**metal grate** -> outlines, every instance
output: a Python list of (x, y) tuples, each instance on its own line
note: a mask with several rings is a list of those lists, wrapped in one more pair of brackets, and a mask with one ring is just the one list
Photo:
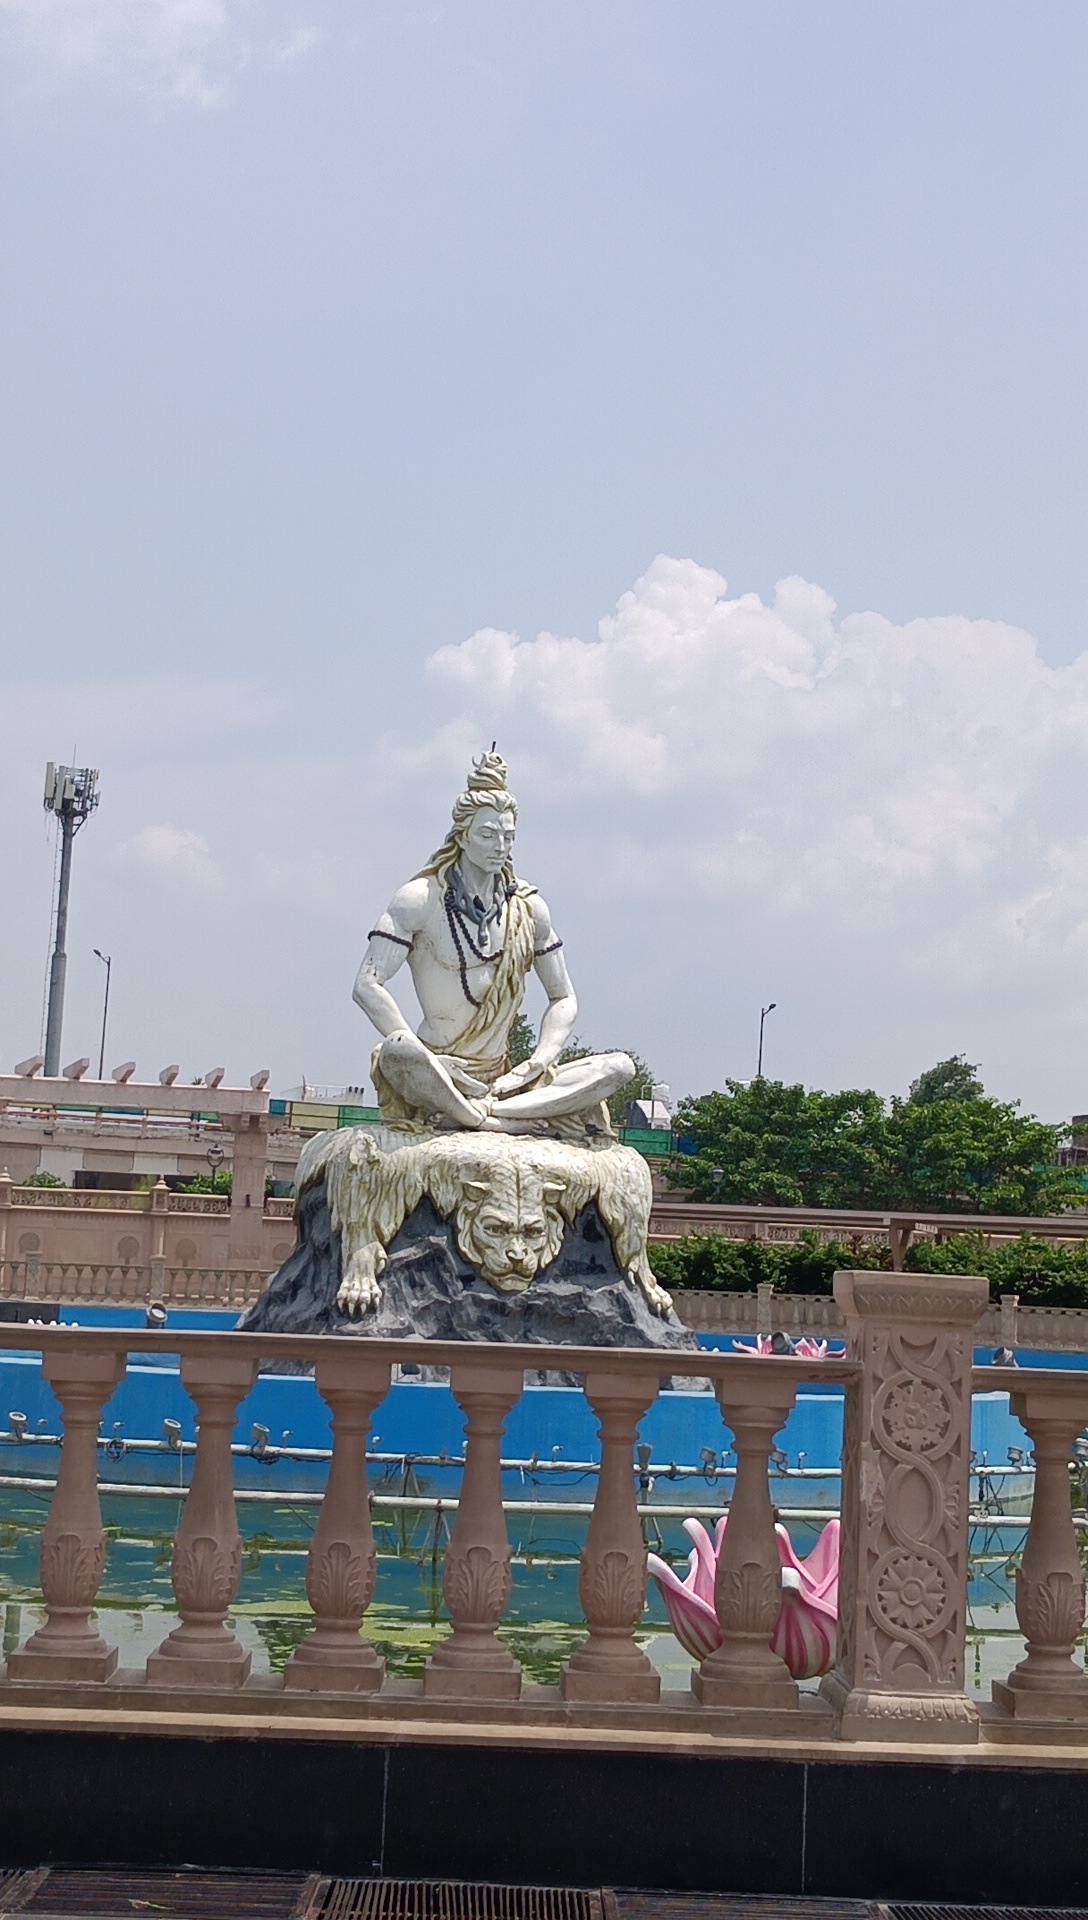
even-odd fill
[(48, 1874), (48, 1868), (39, 1867), (31, 1870), (0, 1870), (0, 1915), (20, 1912)]
[(108, 1870), (52, 1868), (39, 1873), (36, 1886), (19, 1901), (18, 1912), (42, 1920), (47, 1916), (102, 1919), (117, 1915), (118, 1920), (160, 1920), (160, 1916), (171, 1916), (173, 1920), (293, 1920), (304, 1909), (311, 1882), (303, 1875), (120, 1869)]
[(321, 1920), (602, 1920), (602, 1905), (599, 1891), (450, 1881), (419, 1881), (388, 1879), (338, 1879), (331, 1881), (321, 1912)]
[[(605, 1894), (605, 1920), (883, 1920), (884, 1910), (868, 1901), (837, 1898), (710, 1894), (684, 1894), (635, 1890), (623, 1890)], [(614, 1914), (609, 1916), (608, 1902), (614, 1902)]]
[(887, 1920), (1088, 1920), (1088, 1909), (1067, 1907), (1034, 1907), (940, 1904), (888, 1904), (881, 1909)]

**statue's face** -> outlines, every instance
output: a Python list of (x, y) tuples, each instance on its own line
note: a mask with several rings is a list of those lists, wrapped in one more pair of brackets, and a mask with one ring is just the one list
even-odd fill
[(482, 1179), (466, 1181), (456, 1212), (456, 1236), (461, 1253), (492, 1286), (502, 1293), (523, 1293), (540, 1270), (557, 1258), (565, 1230), (558, 1203), (563, 1188), (560, 1182), (545, 1180), (538, 1168), (500, 1163), (480, 1168)]
[(498, 875), (510, 857), (515, 839), (515, 817), (512, 811), (499, 811), (489, 808), (476, 809), (461, 838), (461, 846), (466, 856), (477, 868), (491, 875)]

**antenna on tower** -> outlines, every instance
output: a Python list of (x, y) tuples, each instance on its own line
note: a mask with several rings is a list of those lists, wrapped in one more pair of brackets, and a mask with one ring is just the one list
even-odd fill
[(71, 868), (72, 846), (75, 834), (98, 805), (98, 771), (47, 763), (44, 797), (44, 809), (55, 816), (60, 826), (61, 854), (57, 897), (55, 941), (50, 964), (44, 1067), (46, 1077), (59, 1075), (67, 955), (65, 948)]

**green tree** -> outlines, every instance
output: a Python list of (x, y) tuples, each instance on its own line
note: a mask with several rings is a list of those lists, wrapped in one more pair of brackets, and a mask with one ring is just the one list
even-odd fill
[(37, 1171), (29, 1176), (22, 1184), (33, 1187), (54, 1189), (64, 1187), (65, 1182), (54, 1174), (46, 1171)]
[(976, 1100), (984, 1095), (983, 1083), (977, 1078), (979, 1065), (967, 1063), (964, 1055), (955, 1055), (926, 1070), (910, 1084), (908, 1099), (911, 1105), (927, 1105), (944, 1100)]
[(829, 1094), (762, 1078), (748, 1083), (728, 1079), (725, 1090), (680, 1103), (675, 1128), (697, 1151), (677, 1158), (669, 1172), (673, 1184), (690, 1188), (697, 1200), (806, 1206), (847, 1207), (871, 1204), (870, 1193), (880, 1174), (884, 1126), (884, 1103), (872, 1091), (852, 1090)]
[(531, 1056), (536, 1044), (536, 1034), (531, 1024), (523, 1012), (518, 1011), (509, 1032), (507, 1049), (511, 1067), (522, 1064)]
[(886, 1123), (885, 1169), (877, 1203), (898, 1209), (916, 1207), (938, 1212), (1050, 1214), (1084, 1200), (1075, 1175), (1053, 1164), (1064, 1130), (1019, 1113), (1018, 1103), (1003, 1103), (981, 1094), (965, 1098), (937, 1097), (923, 1103), (893, 1098)]
[(949, 1212), (1053, 1213), (1084, 1202), (1077, 1175), (1053, 1164), (1064, 1131), (985, 1095), (973, 1069), (959, 1055), (918, 1077), (908, 1098), (885, 1101), (871, 1090), (848, 1090), (834, 1094), (769, 1080), (727, 1081), (725, 1090), (681, 1103), (675, 1128), (697, 1151), (678, 1156), (668, 1172), (672, 1184), (689, 1188), (697, 1199), (730, 1203), (852, 1208), (871, 1207)]

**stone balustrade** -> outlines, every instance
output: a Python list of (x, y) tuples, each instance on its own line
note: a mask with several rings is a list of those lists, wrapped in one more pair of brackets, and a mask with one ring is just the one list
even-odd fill
[[(466, 1419), (462, 1490), (445, 1559), (443, 1594), (450, 1627), (418, 1683), (388, 1680), (364, 1632), (377, 1569), (365, 1474), (368, 1435), (398, 1362), (419, 1363), (419, 1343), (236, 1334), (108, 1331), (13, 1325), (3, 1333), (7, 1347), (38, 1352), (63, 1409), (65, 1447), (39, 1559), (46, 1619), (10, 1657), (0, 1685), (0, 1706), (91, 1711), (106, 1698), (161, 1715), (230, 1712), (290, 1716), (317, 1710), (336, 1719), (516, 1722), (526, 1730), (554, 1724), (670, 1732), (702, 1728), (716, 1736), (971, 1749), (983, 1741), (1088, 1737), (1088, 1680), (1073, 1651), (1084, 1627), (1085, 1589), (1069, 1498), (1070, 1449), (1088, 1419), (1088, 1374), (971, 1368), (976, 1323), (987, 1301), (982, 1279), (852, 1272), (835, 1278), (849, 1346), (845, 1358), (821, 1362), (707, 1352), (699, 1365), (713, 1386), (738, 1464), (715, 1595), (722, 1644), (693, 1672), (690, 1690), (666, 1692), (637, 1638), (647, 1586), (633, 1459), (640, 1422), (660, 1391), (662, 1357), (650, 1352), (428, 1343), (428, 1362), (450, 1367), (452, 1391)], [(504, 1425), (523, 1390), (524, 1371), (549, 1364), (580, 1375), (601, 1435), (601, 1468), (578, 1581), (588, 1631), (552, 1688), (528, 1686), (501, 1632), (512, 1576), (499, 1469)], [(107, 1553), (95, 1475), (95, 1432), (131, 1353), (180, 1352), (182, 1381), (196, 1408), (198, 1436), (193, 1476), (173, 1550), (172, 1578), (180, 1622), (140, 1672), (120, 1670), (92, 1612)], [(305, 1578), (314, 1623), (281, 1676), (253, 1675), (229, 1620), (242, 1569), (230, 1450), (237, 1412), (263, 1360), (312, 1363), (333, 1424), (333, 1456)], [(781, 1591), (768, 1456), (804, 1382), (845, 1386), (838, 1662), (816, 1693), (799, 1690), (771, 1645)], [(1027, 1653), (982, 1709), (965, 1692), (971, 1393), (1006, 1388), (1034, 1443), (1038, 1481), (1016, 1597)]]
[(145, 1306), (158, 1301), (168, 1308), (235, 1309), (240, 1313), (258, 1299), (269, 1275), (252, 1269), (168, 1265), (162, 1257), (144, 1264), (98, 1263), (74, 1261), (48, 1261), (33, 1253), (19, 1260), (0, 1262), (0, 1300), (55, 1306)]
[[(141, 1306), (159, 1300), (164, 1306), (242, 1311), (257, 1301), (272, 1270), (175, 1262), (160, 1256), (149, 1261), (104, 1262), (48, 1259), (36, 1252), (17, 1259), (0, 1259), (0, 1300), (70, 1306)], [(766, 1285), (753, 1292), (674, 1290), (673, 1301), (680, 1320), (694, 1331), (748, 1338), (757, 1333), (784, 1332), (792, 1338), (806, 1336), (840, 1342), (845, 1338), (845, 1320), (838, 1302), (831, 1296), (780, 1294)], [(1088, 1351), (1088, 1309), (1023, 1306), (1012, 1296), (987, 1306), (976, 1324), (976, 1345), (1043, 1351)], [(268, 1213), (270, 1207), (290, 1209), (292, 1202), (266, 1201), (266, 1222), (283, 1216)], [(287, 1257), (284, 1241), (279, 1258)]]

